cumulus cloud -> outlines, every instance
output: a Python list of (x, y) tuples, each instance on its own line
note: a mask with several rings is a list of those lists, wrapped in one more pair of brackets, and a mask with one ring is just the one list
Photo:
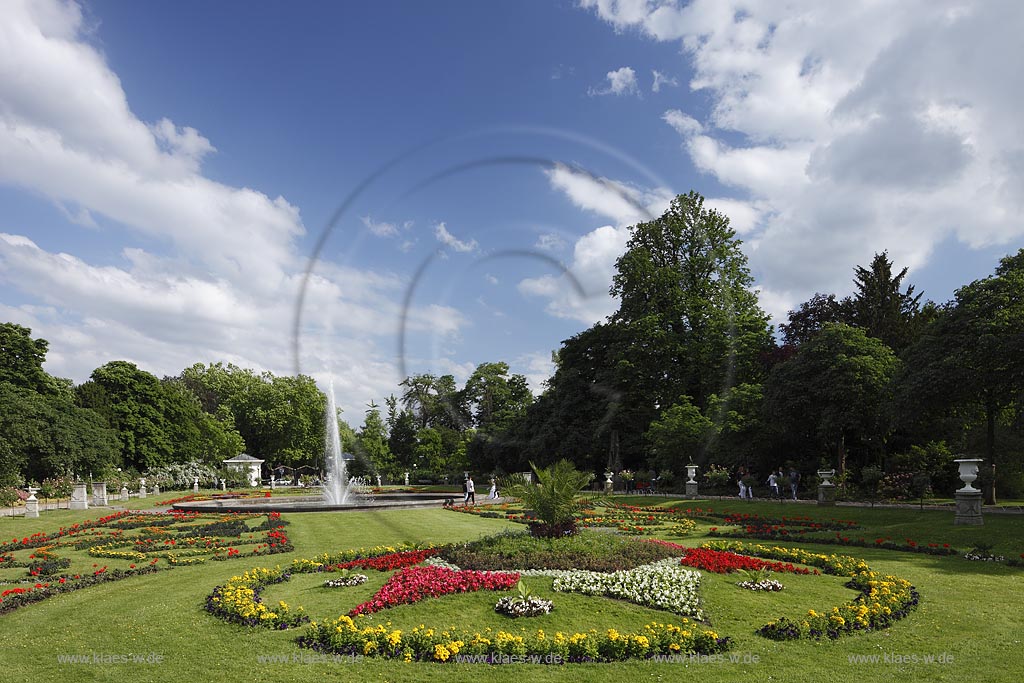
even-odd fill
[[(48, 234), (49, 226), (6, 226), (0, 237), (0, 282), (11, 290), (19, 289), (27, 303), (0, 307), (3, 318), (23, 323), (51, 342), (47, 370), (82, 382), (94, 368), (112, 359), (128, 359), (157, 374), (174, 374), (191, 363), (223, 361), (282, 374), (294, 372), (291, 330), (306, 261), (298, 246), (305, 232), (298, 208), (282, 197), (219, 182), (204, 175), (203, 160), (217, 150), (199, 130), (164, 117), (146, 123), (133, 113), (119, 79), (97, 48), (78, 4), (53, 0), (13, 0), (0, 6), (0, 182), (48, 199), (71, 221), (121, 245), (102, 257), (71, 240), (63, 252), (40, 246), (53, 242), (27, 236)], [(457, 309), (430, 304), (403, 310), (404, 278), (321, 261), (307, 283), (300, 347), (303, 370), (324, 379), (334, 373), (340, 403), (358, 409), (369, 398), (387, 396), (399, 380), (390, 343), (404, 314), (408, 330), (451, 340), (468, 321)], [(366, 218), (368, 232), (391, 237), (403, 227)], [(117, 234), (104, 227), (117, 223)]]
[(675, 77), (669, 76), (657, 70), (652, 70), (652, 75), (653, 79), (652, 86), (652, 92), (657, 93), (664, 87), (676, 87), (679, 85), (678, 81)]
[(628, 95), (640, 96), (640, 90), (636, 73), (631, 67), (626, 66), (606, 73), (607, 85), (601, 88), (590, 88), (587, 93), (592, 96), (615, 95), (617, 96)]
[(449, 232), (444, 222), (440, 222), (435, 225), (435, 238), (442, 244), (451, 248), (460, 253), (467, 253), (475, 251), (478, 247), (478, 243), (473, 239), (465, 241), (459, 239)]
[(1024, 22), (1024, 6), (1012, 1), (984, 3), (934, 2), (824, 4), (808, 0), (786, 3), (697, 0), (690, 2), (584, 0), (580, 3), (621, 32), (637, 31), (655, 40), (678, 42), (694, 73), (689, 87), (706, 95), (712, 108), (700, 121), (678, 110), (667, 110), (662, 119), (679, 134), (684, 152), (698, 169), (736, 192), (728, 211), (749, 243), (748, 251), (766, 306), (777, 318), (815, 291), (848, 292), (852, 265), (867, 263), (875, 251), (886, 249), (897, 263), (915, 268), (926, 264), (936, 245), (951, 238), (970, 247), (1010, 244), (1024, 236), (1024, 146), (1019, 131), (1019, 113), (1024, 105), (1024, 76), (1015, 68), (1019, 28)]

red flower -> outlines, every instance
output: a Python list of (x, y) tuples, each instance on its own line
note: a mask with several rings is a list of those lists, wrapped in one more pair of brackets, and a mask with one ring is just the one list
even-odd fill
[(428, 597), (436, 597), (457, 592), (472, 592), (480, 590), (509, 590), (519, 581), (520, 573), (492, 572), (484, 572), (468, 570), (455, 571), (447, 568), (432, 566), (412, 566), (403, 569), (390, 578), (370, 600), (359, 605), (349, 612), (350, 616), (373, 613), (400, 604), (410, 604)]

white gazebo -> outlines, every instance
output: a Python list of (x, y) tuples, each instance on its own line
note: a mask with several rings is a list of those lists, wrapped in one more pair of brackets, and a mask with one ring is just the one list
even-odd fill
[(223, 461), (227, 468), (243, 472), (248, 471), (249, 484), (254, 487), (260, 485), (261, 475), (261, 466), (265, 461), (243, 453), (237, 456)]

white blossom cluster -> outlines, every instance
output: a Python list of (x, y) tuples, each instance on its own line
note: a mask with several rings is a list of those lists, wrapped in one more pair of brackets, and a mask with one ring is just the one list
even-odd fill
[(775, 592), (783, 590), (784, 586), (778, 581), (771, 579), (765, 579), (757, 581), (744, 581), (737, 583), (738, 586), (753, 591)]
[(440, 567), (449, 569), (453, 571), (460, 571), (460, 567), (436, 556), (425, 558), (423, 564), (427, 565)]
[(608, 574), (588, 571), (571, 571), (554, 578), (553, 589), (559, 592), (573, 592), (591, 595), (603, 595), (627, 600), (637, 604), (668, 610), (678, 614), (702, 619), (698, 595), (700, 576), (698, 572), (682, 568), (676, 559), (670, 559)]
[(329, 588), (346, 587), (359, 585), (367, 581), (368, 577), (362, 574), (356, 574), (352, 575), (330, 580), (325, 580), (324, 586)]
[(549, 613), (553, 607), (552, 601), (534, 597), (529, 597), (524, 599), (519, 597), (504, 597), (499, 599), (495, 606), (495, 611), (501, 614), (515, 618), (537, 616)]

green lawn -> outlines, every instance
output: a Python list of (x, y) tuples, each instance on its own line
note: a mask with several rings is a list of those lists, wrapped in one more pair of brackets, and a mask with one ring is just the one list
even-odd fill
[[(838, 577), (782, 575), (786, 591), (756, 595), (735, 587), (736, 577), (704, 574), (701, 592), (707, 616), (716, 632), (734, 637), (733, 655), (750, 663), (696, 662), (550, 666), (518, 665), (505, 666), (409, 664), (369, 659), (352, 663), (258, 663), (257, 655), (309, 655), (292, 643), (301, 630), (277, 631), (250, 629), (219, 621), (200, 609), (212, 587), (258, 563), (250, 559), (184, 567), (77, 591), (0, 616), (0, 662), (4, 680), (74, 681), (308, 681), (313, 679), (375, 681), (571, 680), (575, 681), (674, 680), (696, 675), (703, 681), (889, 681), (908, 677), (928, 681), (1017, 681), (1024, 677), (1020, 653), (1024, 632), (1024, 570), (966, 560), (881, 550), (802, 544), (810, 550), (864, 557), (874, 569), (910, 579), (922, 594), (921, 605), (911, 616), (885, 631), (844, 637), (834, 642), (775, 643), (753, 634), (756, 628), (774, 616), (800, 616), (809, 609), (825, 610), (854, 596)], [(297, 552), (265, 558), (263, 565), (288, 564), (291, 559), (346, 548), (415, 541), (443, 542), (473, 539), (520, 525), (436, 509), (405, 511), (285, 514)], [(856, 520), (867, 528), (854, 533), (950, 544), (965, 550), (977, 541), (991, 542), (999, 553), (1024, 553), (1024, 517), (988, 515), (983, 528), (953, 527), (952, 513), (788, 505), (784, 514)], [(532, 591), (556, 602), (553, 614), (521, 622), (527, 629), (634, 629), (651, 620), (669, 621), (673, 616), (613, 600), (552, 593), (549, 579), (527, 578)], [(477, 593), (447, 597), (381, 612), (368, 619), (406, 628), (419, 623), (516, 629), (520, 625), (492, 612), (496, 593)], [(303, 604), (314, 618), (337, 617), (368, 596), (388, 577), (369, 570), (370, 582), (355, 588), (325, 589), (320, 575), (297, 575), (290, 582), (266, 588), (265, 601)], [(74, 512), (63, 510), (44, 513), (38, 520), (0, 518), (0, 539), (26, 536), (102, 515), (101, 511)], [(681, 502), (639, 497), (631, 502), (779, 514), (779, 504), (730, 501)], [(100, 655), (155, 654), (163, 661), (151, 664), (59, 664), (60, 654)], [(883, 660), (914, 655), (943, 657), (948, 663), (888, 663)], [(880, 655), (879, 663), (850, 663), (851, 656)], [(682, 543), (699, 544), (708, 523)], [(75, 553), (75, 568), (95, 561)]]

